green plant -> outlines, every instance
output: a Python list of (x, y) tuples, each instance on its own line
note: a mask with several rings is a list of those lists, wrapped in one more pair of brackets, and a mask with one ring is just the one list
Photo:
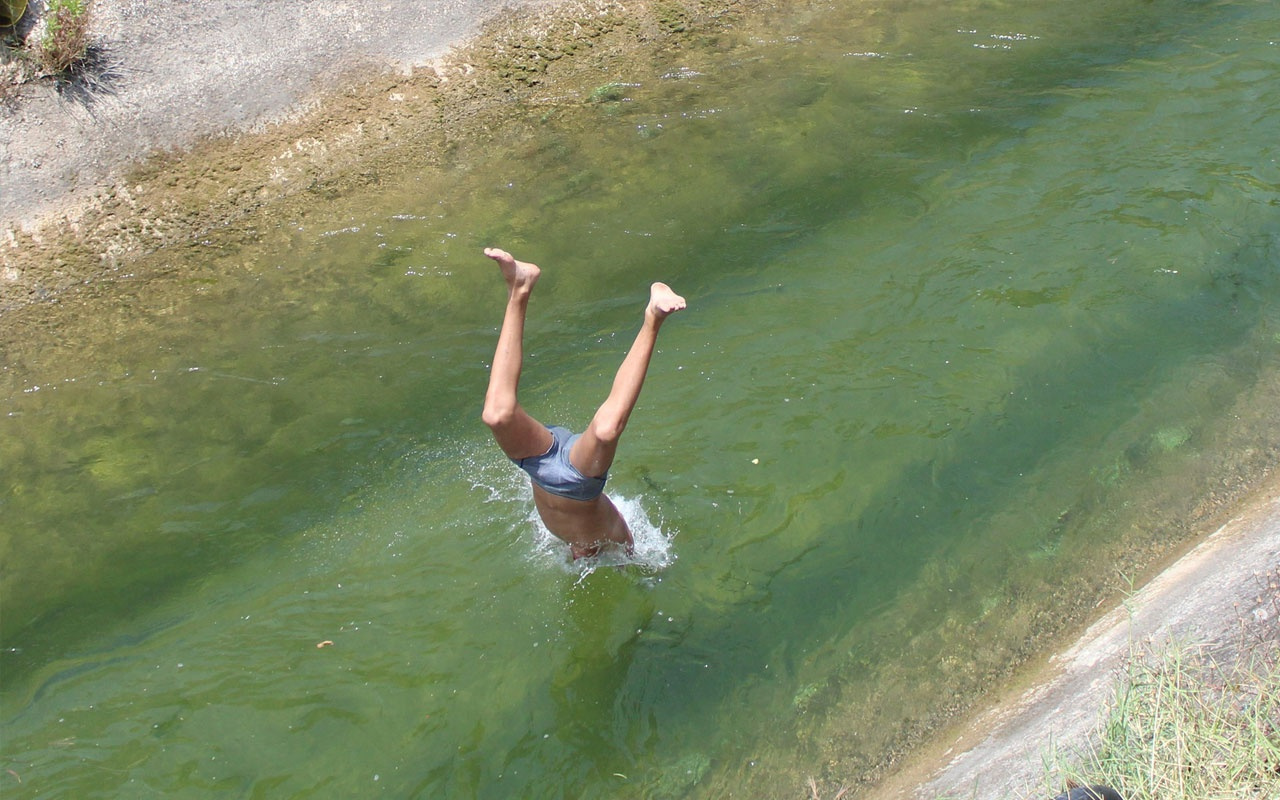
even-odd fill
[(27, 0), (0, 0), (0, 28), (6, 28), (15, 27), (24, 15), (27, 8)]
[(46, 13), (46, 25), (39, 49), (40, 61), (46, 70), (55, 74), (66, 74), (85, 59), (89, 46), (90, 0), (50, 0)]
[(1220, 664), (1198, 647), (1172, 647), (1154, 656), (1134, 655), (1095, 742), (1081, 763), (1061, 770), (1067, 779), (1083, 783), (1101, 783), (1120, 788), (1126, 800), (1191, 800), (1201, 798), (1280, 798), (1280, 649), (1273, 644), (1257, 646), (1241, 657)]
[(625, 96), (625, 91), (629, 84), (615, 82), (611, 82), (600, 86), (593, 90), (588, 98), (588, 102), (594, 104), (609, 102), (616, 102), (622, 100)]

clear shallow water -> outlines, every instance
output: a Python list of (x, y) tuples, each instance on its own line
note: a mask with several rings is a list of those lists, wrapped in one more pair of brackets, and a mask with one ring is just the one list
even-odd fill
[[(729, 40), (626, 82), (624, 102), (540, 107), (497, 148), (461, 158), (458, 170), (388, 181), (378, 195), (342, 199), (194, 259), (185, 291), (121, 310), (116, 343), (67, 344), (8, 372), (3, 451), (4, 757), (32, 796), (707, 796), (793, 790), (806, 774), (850, 775), (1021, 652), (1069, 575), (1086, 597), (1120, 582), (1108, 559), (1151, 534), (1109, 524), (1148, 487), (1193, 470), (1217, 419), (1260, 372), (1276, 367), (1277, 186), (1276, 8), (1264, 3), (925, 5), (813, 12), (765, 38)], [(670, 281), (692, 306), (669, 324), (610, 486), (645, 533), (645, 567), (575, 572), (533, 523), (527, 490), (477, 420), (503, 289), (479, 247), (499, 243), (546, 269), (531, 311), (524, 393), (535, 415), (579, 428), (607, 389), (653, 279)]]

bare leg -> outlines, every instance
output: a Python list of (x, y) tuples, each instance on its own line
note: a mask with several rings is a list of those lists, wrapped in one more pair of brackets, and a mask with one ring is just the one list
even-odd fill
[(654, 283), (651, 287), (651, 298), (645, 310), (643, 325), (616, 375), (609, 396), (597, 411), (588, 427), (574, 445), (570, 454), (571, 464), (586, 476), (597, 477), (604, 475), (612, 464), (615, 456), (618, 442), (639, 397), (655, 345), (660, 326), (667, 316), (686, 307), (685, 300), (664, 283)]
[(541, 273), (537, 265), (516, 261), (508, 252), (495, 248), (486, 248), (484, 254), (498, 263), (508, 287), (508, 300), (491, 371), (482, 417), (508, 458), (518, 459), (541, 455), (549, 450), (553, 440), (551, 432), (526, 412), (518, 403), (517, 394), (523, 359), (523, 335), (528, 303), (533, 288)]

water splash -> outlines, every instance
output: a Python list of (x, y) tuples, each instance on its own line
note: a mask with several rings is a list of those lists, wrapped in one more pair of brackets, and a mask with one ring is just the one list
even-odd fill
[(466, 446), (454, 455), (453, 462), (463, 464), (472, 492), (484, 495), (481, 504), (502, 508), (491, 515), (490, 522), (506, 516), (511, 507), (519, 507), (523, 518), (514, 526), (527, 532), (530, 548), (527, 559), (538, 567), (560, 569), (569, 574), (578, 574), (580, 581), (601, 567), (636, 567), (649, 575), (669, 567), (676, 559), (672, 544), (675, 534), (664, 530), (660, 519), (655, 522), (643, 505), (643, 498), (609, 492), (609, 496), (631, 529), (634, 541), (634, 552), (628, 556), (621, 548), (609, 548), (598, 556), (572, 561), (566, 544), (547, 529), (536, 512), (529, 481), (521, 471), (512, 467), (505, 459), (493, 457), (486, 445), (482, 452)]
[(574, 561), (570, 558), (568, 546), (545, 527), (532, 506), (531, 490), (525, 489), (530, 508), (527, 520), (533, 539), (529, 560), (540, 567), (559, 569), (569, 574), (577, 574), (579, 583), (600, 568), (636, 567), (646, 574), (659, 572), (671, 565), (677, 558), (672, 544), (676, 533), (664, 531), (660, 521), (654, 523), (642, 503), (641, 498), (610, 493), (611, 499), (630, 527), (634, 541), (634, 552), (628, 556), (621, 547), (609, 547), (599, 555)]

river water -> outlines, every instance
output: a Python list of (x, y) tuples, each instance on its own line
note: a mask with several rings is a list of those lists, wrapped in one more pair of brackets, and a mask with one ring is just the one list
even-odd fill
[[(1177, 546), (1176, 535), (1142, 524), (1147, 511), (1198, 485), (1239, 399), (1280, 364), (1280, 163), (1280, 5), (1268, 2), (925, 2), (808, 6), (760, 32), (722, 35), (601, 87), (589, 104), (548, 98), (519, 127), (445, 169), (385, 177), (378, 189), (186, 252), (163, 305), (121, 292), (109, 339), (60, 339), (4, 373), (0, 550), (3, 560), (3, 756), (5, 797), (798, 797), (809, 775), (833, 784), (865, 777), (1070, 621), (1133, 579), (1122, 567)], [(638, 324), (650, 281), (665, 280), (690, 300), (668, 324), (608, 487), (638, 533), (636, 564), (572, 564), (534, 520), (529, 490), (478, 421), (505, 292), (481, 247), (495, 243), (544, 268), (530, 311), (522, 398), (536, 417), (580, 429), (604, 394)]]

